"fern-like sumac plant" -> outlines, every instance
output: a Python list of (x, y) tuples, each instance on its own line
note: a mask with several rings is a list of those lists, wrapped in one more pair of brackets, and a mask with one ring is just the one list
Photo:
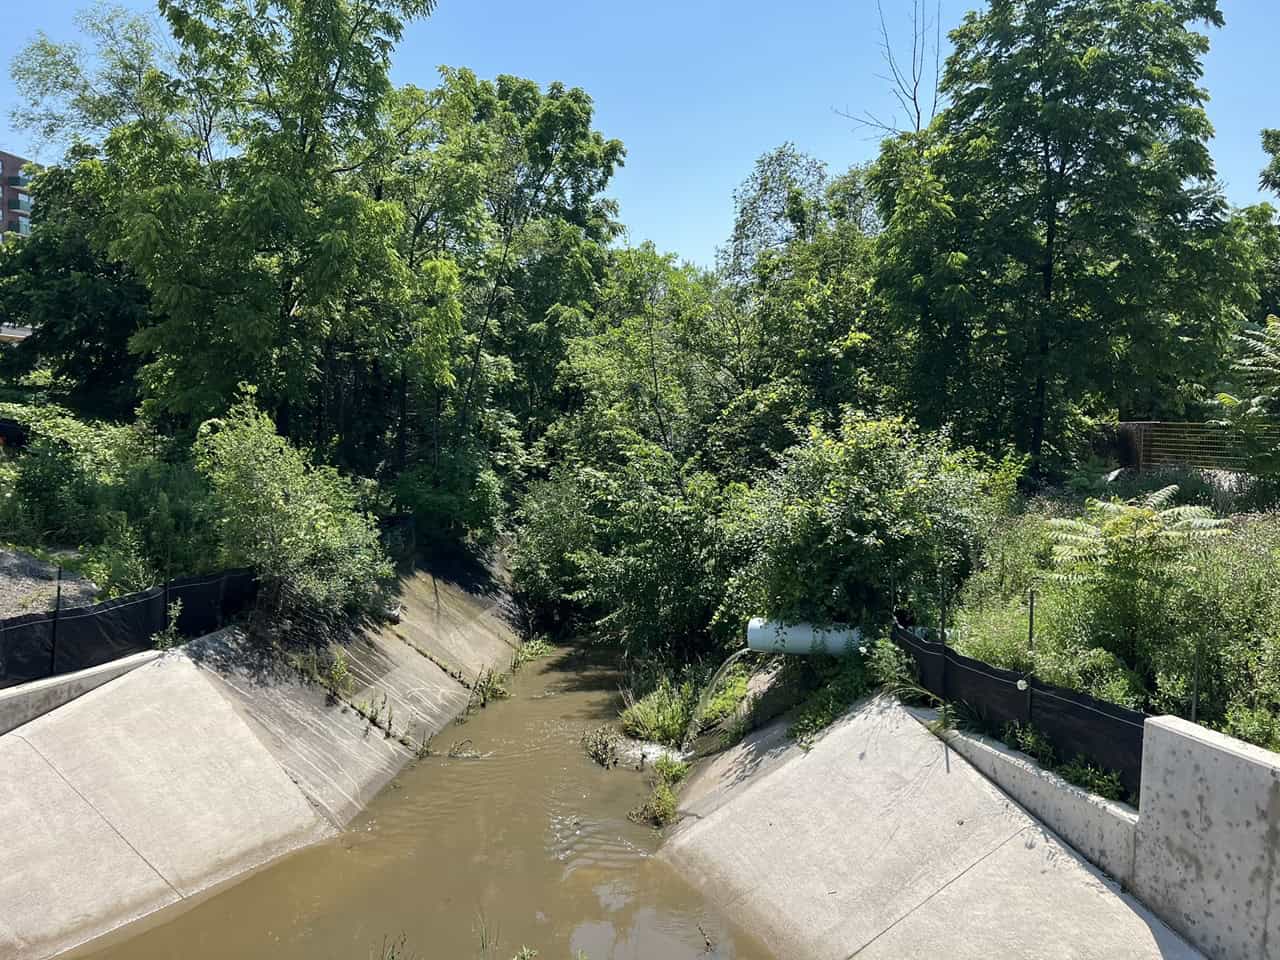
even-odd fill
[(1238, 396), (1228, 393), (1219, 394), (1218, 401), (1225, 414), (1221, 424), (1228, 429), (1233, 444), (1246, 456), (1250, 472), (1257, 474), (1280, 474), (1280, 318), (1271, 315), (1263, 329), (1245, 330), (1234, 336), (1238, 353), (1232, 369), (1240, 385), (1252, 391), (1246, 396)]
[(1207, 507), (1173, 505), (1179, 489), (1174, 484), (1132, 502), (1088, 500), (1084, 518), (1050, 520), (1056, 578), (1069, 590), (1078, 592), (1081, 609), (1087, 611), (1094, 642), (1110, 651), (1142, 673), (1153, 651), (1143, 650), (1140, 638), (1153, 636), (1153, 628), (1163, 617), (1163, 601), (1166, 588), (1190, 572), (1197, 558), (1212, 539), (1225, 533), (1228, 521), (1215, 517)]

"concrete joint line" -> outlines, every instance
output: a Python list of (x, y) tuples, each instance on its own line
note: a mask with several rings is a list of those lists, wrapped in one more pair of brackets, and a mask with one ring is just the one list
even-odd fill
[(931, 893), (927, 897), (850, 954), (847, 960), (853, 960), (879, 939), (907, 919), (956, 882), (1012, 841), (1032, 828), (1033, 824), (1026, 824), (989, 850)]
[(418, 646), (407, 639), (396, 634), (397, 638), (411, 649), (426, 659), (469, 692), (473, 691), (478, 677), (474, 680), (469, 680), (464, 671), (449, 666), (439, 658)]
[(105, 816), (41, 751), (22, 734), (15, 732), (11, 734), (26, 743), (41, 760), (102, 820), (140, 860), (148, 866), (173, 892), (180, 901), (185, 897), (162, 872), (143, 855)]

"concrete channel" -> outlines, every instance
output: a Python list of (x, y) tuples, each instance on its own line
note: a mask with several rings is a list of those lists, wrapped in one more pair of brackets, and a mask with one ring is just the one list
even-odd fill
[(779, 956), (834, 960), (942, 955), (957, 960), (1003, 958), (1046, 960), (1179, 960), (1201, 956), (1166, 925), (996, 787), (893, 700), (875, 698), (850, 713), (806, 752), (787, 739), (784, 721), (762, 729), (696, 772), (681, 799), (683, 819), (661, 853)]
[[(470, 683), (481, 670), (508, 667), (517, 645), (495, 601), (419, 572), (405, 579), (401, 622), (360, 636), (344, 648), (354, 682), (349, 702), (375, 704), (394, 737), (287, 666), (254, 657), (243, 636), (231, 629), (193, 642), (83, 691), (63, 685), (48, 711), (0, 737), (0, 900), (0, 956), (10, 960), (45, 960), (191, 897), (340, 830), (415, 754), (410, 744), (428, 739), (467, 707)], [(68, 692), (83, 694), (59, 705)]]

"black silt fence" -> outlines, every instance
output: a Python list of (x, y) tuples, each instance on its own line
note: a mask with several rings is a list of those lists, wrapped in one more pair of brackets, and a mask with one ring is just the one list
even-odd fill
[[(923, 639), (895, 625), (892, 638), (914, 659), (922, 687), (946, 701), (967, 703), (989, 727), (999, 731), (1012, 722), (1030, 724), (1046, 737), (1060, 758), (1067, 761), (1080, 756), (1098, 766), (1117, 772), (1124, 787), (1136, 797), (1140, 789), (1145, 714), (1100, 701), (1087, 695), (1069, 691), (963, 656), (941, 643)], [(1027, 690), (1018, 689), (1019, 682), (1026, 680)]]
[(150, 647), (150, 637), (164, 627), (164, 592), (160, 587), (86, 607), (63, 610), (52, 623), (52, 640), (51, 675), (72, 672), (112, 661)]
[(153, 647), (151, 637), (166, 628), (168, 605), (180, 599), (183, 607), (176, 627), (181, 635), (191, 637), (211, 632), (251, 606), (256, 596), (256, 580), (251, 570), (234, 570), (218, 574), (176, 580), (159, 587), (85, 607), (25, 615), (0, 621), (0, 688), (95, 666)]

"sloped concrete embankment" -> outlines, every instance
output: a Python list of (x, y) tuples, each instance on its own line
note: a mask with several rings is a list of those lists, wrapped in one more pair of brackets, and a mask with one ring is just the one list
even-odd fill
[(98, 687), (158, 658), (160, 651), (145, 651), (110, 662), (68, 674), (51, 677), (0, 690), (0, 734), (4, 734), (73, 700)]
[(399, 738), (418, 742), (432, 736), (467, 706), (468, 684), (481, 669), (506, 668), (516, 647), (493, 601), (419, 573), (406, 581), (403, 622), (357, 639), (345, 649), (355, 683), (351, 701), (377, 703), (398, 734), (393, 737), (286, 666), (257, 659), (240, 634), (228, 630), (166, 654), (0, 737), (0, 871), (0, 958), (43, 960), (181, 901), (299, 847), (334, 835), (414, 754)]
[(895, 702), (878, 698), (855, 709), (806, 753), (787, 741), (783, 723), (767, 727), (697, 771), (680, 801), (683, 818), (661, 853), (781, 956), (833, 960), (941, 955), (953, 958), (1192, 958), (1200, 955), (929, 732)]

